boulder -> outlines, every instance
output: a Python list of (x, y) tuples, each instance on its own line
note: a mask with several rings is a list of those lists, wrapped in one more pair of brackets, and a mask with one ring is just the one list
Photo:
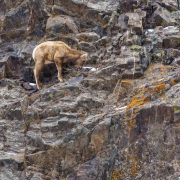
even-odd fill
[(132, 34), (141, 35), (143, 33), (142, 18), (145, 17), (146, 13), (145, 12), (141, 14), (137, 13), (126, 13), (125, 16), (128, 20), (127, 25), (131, 28), (131, 32)]
[(120, 5), (123, 11), (126, 12), (133, 11), (135, 6), (137, 5), (138, 1), (136, 0), (135, 1), (131, 0), (120, 0)]
[(79, 42), (78, 45), (78, 49), (82, 50), (86, 52), (93, 53), (91, 52), (96, 52), (97, 50), (95, 46), (91, 43), (86, 42), (82, 41), (83, 42)]
[(6, 77), (6, 73), (4, 72), (6, 72), (5, 67), (5, 65), (2, 65), (2, 67), (0, 67), (0, 79), (2, 79)]
[(89, 32), (91, 33), (80, 33), (76, 34), (76, 38), (80, 40), (78, 41), (92, 42), (96, 41), (100, 39), (100, 36), (94, 32)]
[[(119, 1), (117, 0), (110, 0), (106, 2), (102, 0), (90, 0), (87, 2), (76, 0), (69, 0), (65, 1), (61, 0), (55, 0), (54, 3), (56, 5), (65, 7), (66, 10), (70, 12), (77, 15), (77, 14), (81, 14), (82, 12), (89, 13), (91, 11), (93, 12), (94, 10), (95, 15), (98, 12), (104, 11), (107, 12), (111, 12), (115, 10), (116, 10), (119, 5)], [(89, 18), (91, 18), (90, 16)]]
[(51, 16), (48, 20), (46, 26), (46, 31), (49, 32), (51, 31), (55, 33), (61, 33), (65, 34), (72, 33), (78, 33), (78, 29), (75, 23), (71, 17), (63, 15), (59, 15), (61, 16)]
[(161, 6), (157, 3), (155, 3), (154, 6), (155, 10), (152, 16), (152, 20), (154, 25), (153, 27), (157, 26), (161, 26), (165, 27), (167, 26), (171, 26), (175, 25), (175, 19), (171, 17), (171, 15), (169, 11)]
[(9, 78), (21, 78), (23, 77), (23, 73), (24, 67), (23, 68), (24, 62), (23, 64), (23, 59), (19, 57), (16, 55), (12, 55), (4, 57), (2, 61), (5, 62), (6, 66), (6, 77)]
[(169, 11), (178, 11), (178, 6), (179, 8), (177, 1), (175, 0), (162, 0), (161, 2), (157, 0), (154, 2), (156, 2)]
[(11, 54), (13, 55), (5, 56), (0, 62), (0, 66), (2, 66), (2, 69), (4, 64), (5, 68), (2, 72), (6, 78), (10, 78), (21, 79), (25, 81), (32, 82), (34, 77), (33, 69), (29, 67), (28, 66), (25, 62), (23, 58), (20, 57), (15, 54)]

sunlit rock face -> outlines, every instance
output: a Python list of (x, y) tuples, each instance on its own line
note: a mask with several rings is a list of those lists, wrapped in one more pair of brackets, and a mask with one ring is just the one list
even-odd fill
[[(66, 180), (119, 180), (176, 179), (180, 178), (179, 161), (179, 142), (180, 133), (179, 129), (180, 117), (180, 77), (179, 73), (180, 57), (180, 39), (179, 28), (180, 18), (179, 3), (175, 0), (152, 1), (148, 0), (111, 0), (107, 1), (95, 0), (27, 0), (10, 1), (0, 0), (0, 179), (12, 180), (55, 180), (59, 179)], [(33, 70), (35, 65), (32, 56), (33, 48), (45, 41), (62, 41), (74, 49), (88, 51), (88, 61), (81, 69), (71, 64), (63, 67), (64, 82), (60, 83), (57, 77), (57, 69), (54, 63), (45, 66), (39, 77), (44, 87), (38, 92), (35, 82)]]

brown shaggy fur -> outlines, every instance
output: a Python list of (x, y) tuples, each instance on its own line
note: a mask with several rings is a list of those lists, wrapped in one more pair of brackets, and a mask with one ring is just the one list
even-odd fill
[(41, 89), (42, 85), (42, 84), (39, 80), (40, 73), (42, 70), (45, 64), (54, 63), (55, 63), (58, 70), (58, 79), (61, 81), (59, 82), (63, 82), (62, 71), (62, 65), (65, 64), (72, 63), (79, 66), (83, 66), (83, 65), (87, 60), (88, 53), (83, 51), (74, 50), (64, 43), (60, 41), (48, 41), (43, 43), (42, 43), (37, 46), (36, 47), (33, 51), (33, 53), (32, 55), (35, 62), (35, 66), (34, 73), (37, 86), (38, 89)]

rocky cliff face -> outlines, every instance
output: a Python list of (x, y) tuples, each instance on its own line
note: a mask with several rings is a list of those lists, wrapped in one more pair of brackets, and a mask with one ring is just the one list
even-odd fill
[[(180, 20), (179, 4), (177, 0), (70, 0), (19, 0), (15, 1), (9, 0), (0, 0), (0, 145), (0, 179), (7, 180), (91, 180), (150, 180), (154, 179), (158, 180), (178, 180), (180, 176), (180, 87), (180, 73), (179, 69), (180, 61), (180, 34), (179, 30)], [(38, 44), (48, 40), (61, 40), (73, 48), (89, 52), (89, 60), (86, 68), (81, 70), (72, 67), (64, 69), (65, 83), (60, 83), (57, 79), (57, 72), (54, 65), (50, 65), (44, 68), (42, 79), (44, 85), (42, 90), (38, 91), (30, 83), (34, 83), (33, 69), (34, 65), (31, 55), (33, 48)]]

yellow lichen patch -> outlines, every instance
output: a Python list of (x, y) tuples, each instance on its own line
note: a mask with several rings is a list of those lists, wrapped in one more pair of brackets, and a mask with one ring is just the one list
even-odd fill
[(26, 125), (22, 125), (21, 128), (22, 131), (26, 131), (27, 130), (27, 126)]
[(176, 83), (173, 79), (171, 82), (173, 86), (177, 84), (177, 81)]
[(130, 130), (131, 128), (136, 126), (136, 119), (130, 119), (129, 126)]
[(32, 121), (31, 120), (30, 125), (33, 125), (37, 123), (33, 121)]
[(166, 96), (164, 94), (160, 96), (162, 97), (160, 98), (164, 98), (162, 99), (166, 100)]
[(143, 92), (145, 91), (141, 91), (140, 93), (133, 97), (131, 102), (130, 103), (127, 107), (127, 109), (129, 109), (133, 107), (137, 107), (141, 106), (146, 103), (150, 101), (150, 99), (146, 97), (143, 96)]
[(135, 114), (139, 113), (139, 110), (135, 109), (134, 112)]
[(167, 72), (168, 71), (164, 71), (160, 73), (161, 76), (165, 75)]
[(82, 112), (79, 116), (80, 118), (85, 117), (85, 114), (83, 113)]
[(51, 94), (49, 96), (51, 99), (55, 97), (53, 96), (55, 95)]
[(120, 82), (122, 83), (127, 82), (125, 83), (130, 82), (134, 81), (129, 79), (125, 79)]
[(132, 177), (136, 177), (138, 172), (139, 172), (141, 167), (140, 162), (134, 155), (130, 155), (129, 160), (131, 172), (130, 170), (129, 175)]
[(65, 96), (70, 96), (71, 95), (69, 91), (68, 90), (65, 92)]
[(180, 111), (180, 109), (175, 106), (174, 109), (174, 113), (179, 113)]
[(134, 155), (130, 155), (128, 159), (124, 160), (127, 162), (125, 162), (127, 165), (127, 171), (117, 170), (112, 173), (112, 180), (124, 180), (126, 175), (127, 175), (127, 174), (133, 178), (135, 178), (140, 170), (141, 168), (141, 164), (139, 159), (138, 161), (137, 157), (136, 159)]
[(132, 45), (130, 49), (136, 51), (140, 51), (141, 50), (141, 46), (136, 45)]
[(161, 65), (150, 65), (146, 72), (145, 71), (145, 75), (152, 76), (156, 78), (159, 78), (166, 74), (169, 68), (169, 67)]
[(165, 84), (160, 84), (156, 86), (154, 90), (156, 92), (158, 92), (164, 89), (165, 88)]
[(108, 24), (105, 24), (103, 27), (105, 30), (108, 26)]
[(160, 93), (158, 94), (162, 95), (162, 90), (165, 89), (165, 84), (159, 84), (157, 85), (156, 86), (152, 88), (148, 88), (141, 90), (138, 94), (133, 97), (130, 103), (127, 107), (127, 109), (129, 109), (135, 107), (139, 107), (150, 101), (151, 100), (147, 97), (151, 95), (149, 94), (156, 93)]
[(120, 177), (122, 176), (120, 172), (114, 171), (112, 174), (112, 180), (124, 180)]

